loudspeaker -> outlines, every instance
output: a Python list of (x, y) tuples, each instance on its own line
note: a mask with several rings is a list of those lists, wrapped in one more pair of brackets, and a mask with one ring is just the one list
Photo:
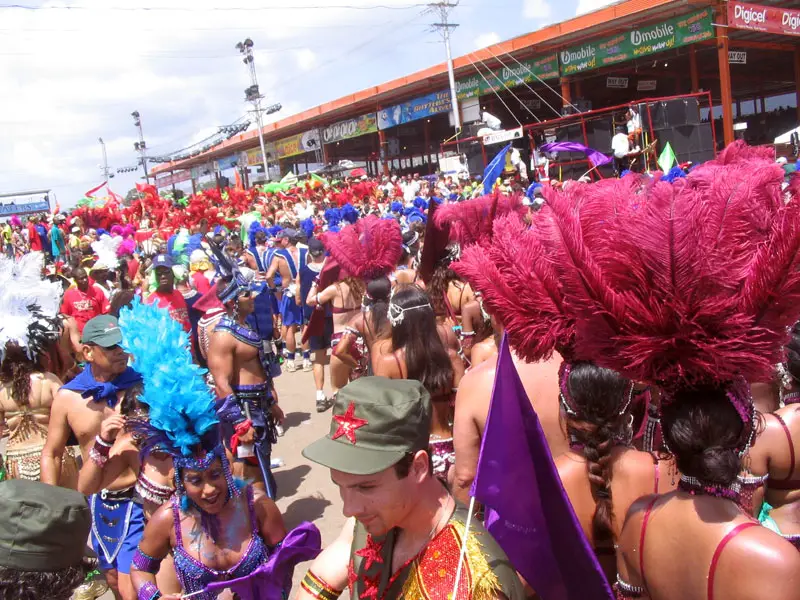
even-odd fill
[(219, 178), (219, 184), (221, 189), (224, 189), (229, 187), (230, 186), (230, 182), (228, 177), (223, 176)]
[[(558, 128), (556, 131), (556, 138), (558, 142), (563, 142), (568, 141), (572, 142), (583, 143), (583, 131), (580, 124), (573, 124), (567, 126)], [(585, 157), (582, 153), (568, 152), (559, 152), (559, 161), (578, 160)]]
[(611, 147), (611, 140), (613, 136), (611, 121), (601, 120), (586, 122), (588, 146), (606, 153)]

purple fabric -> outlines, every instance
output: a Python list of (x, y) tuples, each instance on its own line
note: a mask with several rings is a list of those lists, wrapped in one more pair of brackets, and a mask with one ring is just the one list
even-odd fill
[(486, 527), (506, 553), (512, 564), (543, 600), (611, 600), (613, 596), (603, 573), (574, 513), (560, 480), (538, 418), (519, 379), (507, 342), (504, 337), (499, 355), (490, 408), (482, 443), (477, 473), (470, 493), (486, 507)]
[(217, 594), (226, 589), (230, 589), (243, 600), (278, 599), (288, 598), (294, 569), (298, 563), (314, 559), (321, 552), (321, 534), (313, 523), (303, 522), (287, 534), (280, 546), (275, 549), (268, 561), (245, 577), (209, 584), (204, 590), (210, 594)]
[(572, 142), (553, 142), (540, 146), (540, 150), (547, 152), (580, 152), (586, 155), (589, 161), (596, 167), (602, 166), (612, 162), (612, 158), (598, 151), (578, 143)]

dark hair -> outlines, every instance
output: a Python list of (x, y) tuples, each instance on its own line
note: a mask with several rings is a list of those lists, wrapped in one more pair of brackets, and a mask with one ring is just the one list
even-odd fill
[[(403, 245), (402, 260), (407, 259), (411, 254), (410, 250), (415, 249), (413, 248), (419, 249), (420, 241), (420, 236), (416, 231), (408, 230), (402, 234)], [(408, 244), (413, 241), (411, 245)]]
[(118, 290), (113, 294), (109, 307), (109, 314), (118, 318), (121, 310), (126, 307), (131, 307), (135, 296), (135, 290), (123, 287), (122, 289)]
[(611, 479), (610, 465), (611, 451), (617, 441), (625, 438), (628, 413), (619, 414), (627, 401), (631, 390), (631, 382), (616, 372), (587, 362), (575, 362), (571, 364), (568, 382), (570, 408), (577, 414), (567, 416), (567, 431), (571, 440), (582, 448), (582, 453), (586, 460), (589, 482), (597, 505), (592, 520), (592, 529), (595, 545), (614, 539), (612, 525), (614, 518), (610, 483)]
[[(432, 308), (426, 306), (405, 311), (401, 322), (392, 327), (392, 346), (394, 351), (404, 349), (407, 372), (407, 378), (420, 381), (432, 397), (449, 394), (453, 386), (454, 371), (447, 351), (439, 336), (435, 316)], [(400, 308), (420, 307), (430, 303), (430, 299), (425, 291), (415, 285), (400, 287), (392, 299), (392, 303)]]
[(794, 325), (791, 331), (791, 339), (787, 346), (787, 368), (795, 383), (800, 383), (800, 322)]
[(77, 278), (82, 276), (83, 275), (88, 276), (88, 272), (86, 270), (83, 266), (77, 266), (73, 271), (73, 278)]
[(343, 279), (341, 283), (343, 283), (347, 285), (350, 291), (351, 296), (356, 299), (361, 299), (364, 295), (366, 289), (365, 284), (361, 279), (354, 277), (348, 276)]
[(392, 288), (390, 280), (386, 277), (382, 277), (371, 281), (367, 284), (363, 304), (369, 308), (371, 318), (370, 323), (372, 330), (376, 337), (381, 338), (388, 333), (389, 325), (387, 316), (388, 306)]
[(704, 482), (726, 486), (733, 483), (741, 469), (741, 459), (739, 455), (743, 442), (742, 437), (744, 426), (738, 413), (721, 387), (703, 386), (678, 391), (671, 400), (662, 405), (662, 426), (665, 441), (675, 458), (678, 469), (682, 474), (694, 477)]
[[(416, 452), (407, 452), (398, 462), (393, 465), (397, 479), (405, 479), (410, 473), (411, 466), (413, 463)], [(430, 452), (428, 452), (429, 466), (429, 475), (433, 475), (433, 464)]]
[[(39, 600), (43, 598), (50, 600), (69, 600), (75, 589), (83, 583), (86, 577), (95, 567), (94, 562), (84, 557), (79, 565), (53, 571), (27, 571), (4, 567), (0, 567), (0, 600)], [(72, 550), (76, 552), (82, 552), (82, 548)]]
[(36, 355), (32, 361), (28, 356), (26, 350), (15, 343), (7, 342), (5, 349), (5, 356), (0, 368), (0, 381), (4, 384), (10, 384), (10, 397), (20, 406), (28, 406), (31, 387), (30, 376), (34, 373), (40, 373), (45, 371), (40, 353)]
[(137, 411), (142, 411), (149, 412), (147, 405), (139, 401), (139, 399), (144, 389), (143, 384), (138, 383), (125, 390), (120, 405), (120, 414), (124, 416), (134, 416)]
[(445, 300), (449, 286), (451, 282), (460, 280), (459, 276), (450, 268), (451, 260), (448, 258), (436, 266), (431, 277), (430, 283), (427, 287), (433, 309), (436, 316), (447, 316), (448, 312)]

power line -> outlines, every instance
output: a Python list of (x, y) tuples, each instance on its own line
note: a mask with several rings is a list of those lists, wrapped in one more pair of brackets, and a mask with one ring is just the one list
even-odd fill
[(153, 12), (165, 12), (169, 11), (186, 12), (233, 11), (243, 11), (254, 12), (258, 11), (315, 10), (333, 9), (342, 10), (407, 10), (427, 6), (427, 4), (413, 4), (396, 6), (388, 5), (308, 5), (287, 7), (283, 6), (241, 7), (206, 7), (202, 8), (150, 6), (144, 7), (98, 6), (82, 6), (78, 5), (60, 6), (56, 5), (42, 6), (37, 6), (14, 4), (0, 5), (0, 9), (17, 9), (33, 11), (50, 10), (75, 10), (116, 11), (134, 12), (138, 11)]

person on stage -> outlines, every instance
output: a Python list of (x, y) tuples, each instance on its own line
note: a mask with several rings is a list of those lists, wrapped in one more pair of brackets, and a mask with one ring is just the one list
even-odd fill
[[(451, 597), (461, 600), (519, 600), (524, 598), (519, 578), (502, 551), (478, 522), (472, 519), (470, 529), (466, 531), (466, 508), (457, 504), (443, 484), (432, 473), (428, 450), (431, 413), (430, 396), (420, 381), (396, 380), (379, 377), (364, 377), (342, 388), (337, 397), (329, 434), (304, 449), (305, 457), (330, 469), (332, 479), (341, 491), (344, 514), (349, 518), (338, 538), (317, 557), (302, 581), (297, 600), (336, 599), (347, 586), (351, 598), (364, 598), (436, 600)], [(466, 554), (461, 557), (462, 544), (466, 544)], [(457, 578), (460, 557), (463, 563)]]

